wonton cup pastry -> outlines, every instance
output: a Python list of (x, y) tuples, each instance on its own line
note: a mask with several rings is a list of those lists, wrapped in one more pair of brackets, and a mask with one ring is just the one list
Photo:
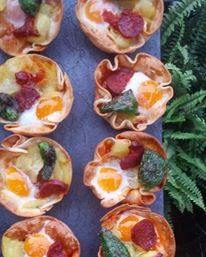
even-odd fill
[(16, 134), (14, 134), (5, 139), (2, 143), (2, 148), (0, 148), (0, 203), (13, 213), (19, 216), (31, 217), (43, 214), (52, 208), (54, 204), (62, 200), (63, 197), (69, 190), (72, 178), (72, 168), (71, 159), (67, 152), (56, 142), (46, 137), (35, 137), (29, 139), (23, 136)]
[(106, 52), (113, 53), (129, 53), (134, 51), (144, 45), (146, 41), (150, 38), (152, 34), (158, 30), (162, 22), (164, 10), (163, 0), (123, 0), (119, 1), (111, 0), (78, 0), (76, 8), (76, 13), (82, 29), (88, 37), (97, 47)]
[(2, 240), (2, 251), (3, 257), (55, 257), (59, 256), (64, 257), (80, 257), (80, 245), (77, 239), (72, 232), (68, 226), (59, 220), (49, 216), (41, 216), (22, 221), (14, 224), (4, 233)]
[(114, 138), (110, 137), (106, 138), (97, 145), (94, 156), (94, 160), (88, 163), (85, 169), (84, 178), (84, 184), (92, 189), (93, 192), (97, 198), (101, 199), (101, 205), (106, 208), (111, 207), (123, 201), (127, 203), (141, 205), (150, 205), (155, 201), (156, 197), (154, 193), (160, 191), (166, 182), (167, 174), (166, 161), (167, 155), (159, 141), (154, 137), (142, 132), (123, 132)]
[(145, 53), (139, 53), (133, 61), (126, 55), (117, 55), (114, 60), (114, 67), (108, 59), (103, 60), (97, 67), (95, 73), (96, 91), (94, 105), (94, 111), (100, 116), (110, 123), (113, 128), (119, 130), (119, 129), (128, 128), (137, 131), (145, 130), (147, 126), (153, 123), (165, 113), (167, 103), (173, 96), (173, 90), (171, 86), (165, 86), (171, 83), (171, 74), (159, 60), (152, 56)]
[(134, 257), (138, 256), (145, 257), (174, 257), (175, 255), (176, 245), (174, 235), (172, 230), (167, 222), (164, 217), (160, 216), (159, 214), (153, 213), (150, 209), (139, 207), (135, 205), (123, 205), (114, 209), (105, 215), (101, 220), (102, 230), (100, 234), (102, 245), (99, 250), (98, 257), (106, 257), (109, 252), (111, 257), (115, 250), (115, 256)]
[(56, 0), (32, 0), (34, 1), (26, 0), (0, 0), (0, 22), (1, 26), (0, 33), (0, 48), (5, 52), (10, 55), (16, 56), (18, 55), (25, 54), (32, 51), (36, 51), (37, 52), (42, 51), (55, 39), (59, 31), (63, 15), (63, 5), (62, 0), (54, 1)]
[(59, 66), (49, 58), (34, 54), (15, 57), (8, 60), (0, 66), (0, 122), (5, 124), (4, 128), (15, 133), (30, 135), (42, 135), (47, 134), (53, 131), (57, 128), (58, 123), (65, 119), (70, 112), (73, 102), (73, 91), (67, 74), (62, 72)]

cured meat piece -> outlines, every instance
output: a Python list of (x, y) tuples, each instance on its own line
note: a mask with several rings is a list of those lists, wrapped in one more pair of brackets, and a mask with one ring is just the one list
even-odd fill
[(26, 87), (22, 88), (19, 92), (16, 93), (15, 97), (19, 104), (21, 112), (26, 111), (24, 110), (29, 110), (33, 105), (36, 101), (37, 100), (40, 98), (40, 94), (39, 93), (36, 89), (31, 86), (32, 87)]
[(64, 249), (63, 250), (63, 246), (61, 242), (60, 241), (56, 241), (56, 242), (52, 244), (49, 248), (48, 252), (47, 253), (47, 257), (67, 257), (67, 255)]
[(116, 29), (118, 29), (118, 26), (119, 16), (115, 14), (110, 11), (104, 10), (102, 15), (105, 22), (109, 23), (110, 26)]
[(125, 170), (131, 168), (133, 168), (139, 166), (142, 160), (142, 159), (144, 152), (144, 147), (136, 141), (132, 141), (130, 148), (130, 150), (129, 154), (125, 157), (121, 159), (120, 164), (121, 168)]
[(133, 75), (134, 73), (134, 71), (127, 68), (122, 68), (122, 67), (112, 73), (107, 79), (106, 82), (106, 86), (110, 92), (113, 96), (117, 96), (121, 94), (125, 88), (127, 84)]
[(144, 19), (139, 14), (135, 13), (134, 13), (130, 10), (124, 10), (121, 14), (121, 15), (118, 22), (118, 29), (121, 34), (126, 38), (132, 38), (137, 37), (142, 31), (143, 33), (144, 23)]
[(34, 26), (34, 18), (29, 16), (26, 19), (25, 24), (21, 27), (13, 31), (14, 36), (18, 38), (26, 37), (31, 36), (39, 36), (39, 32), (37, 30)]
[(53, 180), (55, 179), (51, 180), (41, 183), (39, 188), (38, 197), (41, 198), (46, 198), (51, 196), (52, 195), (60, 195), (66, 192), (66, 191), (68, 187), (64, 182), (57, 180)]
[(143, 219), (134, 226), (131, 231), (131, 235), (132, 241), (140, 247), (146, 250), (147, 251), (151, 249), (157, 242), (157, 237), (153, 223), (149, 220), (147, 219)]

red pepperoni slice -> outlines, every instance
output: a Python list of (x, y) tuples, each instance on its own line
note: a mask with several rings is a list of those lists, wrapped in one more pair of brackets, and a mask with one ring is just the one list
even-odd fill
[(28, 72), (24, 71), (20, 71), (20, 72), (15, 73), (16, 82), (20, 85), (23, 85), (27, 83), (31, 78), (31, 76)]
[(109, 23), (110, 26), (116, 29), (118, 29), (118, 26), (119, 16), (115, 14), (110, 11), (104, 10), (102, 16), (105, 22)]
[(131, 231), (131, 237), (133, 242), (140, 247), (146, 250), (147, 251), (151, 249), (157, 242), (157, 237), (153, 223), (149, 220), (147, 219), (143, 219), (134, 226)]
[(32, 87), (26, 87), (22, 88), (19, 92), (16, 93), (15, 97), (19, 104), (20, 108), (20, 109), (22, 112), (31, 108), (36, 101), (36, 100), (40, 98), (40, 94), (39, 93), (36, 89), (31, 86)]
[(40, 69), (39, 72), (32, 74), (28, 72), (24, 71), (22, 71), (15, 73), (15, 75), (16, 81), (19, 85), (24, 86), (28, 84), (30, 83), (28, 82), (38, 83), (43, 80), (43, 79), (45, 76), (45, 71), (42, 69)]
[(127, 68), (119, 68), (119, 69), (115, 71), (107, 78), (106, 82), (106, 86), (107, 88), (113, 96), (117, 96), (120, 95), (125, 88), (127, 84), (133, 75), (134, 73), (134, 71)]
[(46, 198), (51, 196), (52, 195), (59, 195), (63, 194), (67, 191), (68, 185), (61, 181), (57, 180), (51, 180), (44, 182), (40, 184), (38, 195), (39, 198)]
[(25, 23), (23, 26), (13, 31), (14, 36), (18, 38), (26, 37), (31, 36), (39, 36), (39, 32), (35, 29), (34, 24), (34, 17), (28, 16), (27, 17)]
[(121, 14), (121, 15), (118, 22), (118, 29), (121, 34), (126, 38), (132, 38), (136, 37), (143, 31), (144, 25), (144, 20), (139, 14), (135, 13), (134, 13), (130, 10), (124, 10)]
[(124, 170), (131, 168), (133, 168), (139, 166), (141, 162), (144, 152), (144, 148), (140, 143), (136, 141), (132, 141), (130, 148), (130, 150), (129, 154), (125, 157), (121, 159), (120, 164), (121, 168)]
[(67, 255), (64, 249), (63, 250), (63, 246), (61, 242), (60, 241), (56, 241), (56, 242), (52, 244), (49, 248), (48, 252), (47, 253), (47, 257), (67, 257)]

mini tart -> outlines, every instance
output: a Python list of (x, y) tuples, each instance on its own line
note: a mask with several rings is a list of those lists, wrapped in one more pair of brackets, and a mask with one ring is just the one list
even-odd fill
[[(138, 142), (144, 149), (144, 151), (151, 150), (160, 156), (163, 160), (167, 160), (167, 155), (161, 143), (154, 137), (148, 134), (141, 132), (131, 132), (127, 131), (117, 135), (115, 138), (110, 137), (106, 138), (97, 145), (94, 155), (94, 160), (88, 163), (84, 172), (84, 184), (89, 187), (90, 187), (96, 197), (101, 199), (101, 205), (106, 208), (112, 207), (121, 202), (140, 205), (151, 205), (156, 199), (155, 193), (161, 190), (166, 182), (167, 176), (167, 170), (165, 167), (164, 173), (160, 182), (159, 185), (154, 186), (149, 189), (145, 189), (145, 185), (142, 184), (139, 178), (140, 163), (131, 168), (123, 169), (120, 164), (121, 160), (129, 155), (129, 148), (134, 141)], [(107, 166), (107, 170), (104, 170), (107, 174), (100, 176), (103, 172), (102, 168), (106, 168)], [(111, 175), (106, 175), (114, 169), (117, 170)], [(121, 184), (119, 181), (119, 176), (121, 176)], [(107, 184), (107, 188), (105, 188), (103, 183)], [(113, 186), (112, 181), (114, 175), (114, 184)], [(119, 183), (116, 189), (114, 185)]]
[[(143, 46), (148, 39), (158, 30), (162, 22), (164, 10), (164, 5), (163, 0), (145, 0), (119, 1), (119, 3), (114, 0), (78, 0), (76, 8), (76, 14), (79, 21), (81, 27), (84, 32), (96, 47), (106, 52), (113, 53), (128, 53), (133, 52), (137, 49)], [(118, 30), (105, 20), (103, 12), (106, 11), (113, 13), (115, 15), (120, 15), (124, 10), (128, 10), (132, 12), (141, 16), (142, 24), (142, 28), (140, 33), (131, 38), (126, 37), (119, 32)], [(126, 26), (125, 28), (126, 32), (127, 30)]]
[[(0, 122), (4, 124), (5, 129), (14, 133), (18, 133), (32, 136), (39, 135), (44, 135), (50, 133), (56, 129), (58, 124), (65, 119), (70, 112), (73, 102), (73, 90), (68, 75), (61, 70), (57, 63), (50, 59), (49, 58), (34, 54), (12, 57), (0, 66)], [(17, 107), (15, 107), (17, 114), (14, 119), (10, 120), (8, 118), (1, 114), (1, 97), (5, 98), (6, 97), (1, 95), (5, 93), (7, 98), (12, 97), (16, 103)]]
[[(61, 201), (63, 197), (69, 190), (72, 178), (72, 166), (70, 157), (63, 147), (56, 142), (46, 137), (40, 137), (29, 138), (16, 134), (15, 134), (8, 137), (2, 141), (2, 148), (0, 148), (0, 171), (0, 203), (10, 211), (18, 216), (29, 217), (37, 216), (43, 214), (52, 208), (54, 204)], [(45, 162), (41, 154), (39, 146), (41, 142), (48, 143), (55, 150), (56, 156), (55, 160), (52, 165), (51, 161), (48, 165), (53, 166), (51, 176), (46, 180), (41, 180), (39, 176), (43, 169)], [(45, 196), (45, 190), (51, 193)], [(57, 188), (57, 183), (60, 188)]]
[[(140, 256), (145, 257), (175, 257), (176, 245), (174, 235), (172, 230), (170, 226), (163, 216), (152, 212), (150, 209), (146, 208), (139, 207), (135, 205), (129, 205), (125, 204), (118, 207), (107, 213), (101, 220), (101, 224), (102, 228), (108, 229), (124, 243), (128, 250), (131, 256), (132, 257)], [(148, 219), (147, 220), (151, 221), (154, 226), (155, 231), (157, 235), (157, 243), (152, 249), (147, 251), (143, 249), (137, 245), (131, 240), (127, 238), (129, 233), (135, 224), (135, 223), (144, 219)], [(97, 257), (104, 257), (101, 246)], [(131, 219), (131, 223), (124, 223), (124, 218), (126, 222), (126, 219), (128, 217), (128, 222)], [(130, 217), (136, 217), (138, 221), (134, 222), (134, 218), (132, 220)], [(131, 227), (124, 227), (123, 223), (124, 225), (130, 224)], [(122, 224), (122, 230), (119, 230)], [(124, 233), (123, 235), (121, 231)]]
[[(34, 257), (53, 256), (57, 255), (51, 255), (51, 252), (56, 253), (63, 254), (60, 256), (80, 257), (80, 245), (77, 239), (69, 227), (65, 224), (59, 220), (49, 216), (40, 216), (38, 217), (32, 218), (22, 221), (16, 223), (9, 228), (4, 234), (2, 240), (2, 251), (3, 257), (19, 257), (30, 256)], [(61, 250), (57, 251), (58, 245)], [(54, 246), (56, 243), (56, 248)]]
[[(0, 48), (5, 52), (10, 55), (15, 56), (28, 53), (32, 51), (38, 52), (42, 51), (55, 39), (59, 32), (63, 15), (63, 4), (62, 0), (57, 1), (51, 0), (42, 0), (40, 7), (35, 15), (31, 16), (24, 12), (20, 5), (19, 0), (1, 0), (0, 5), (0, 21), (1, 25), (0, 34)], [(22, 32), (17, 35), (15, 31), (19, 31), (20, 28), (25, 25), (26, 21), (32, 25), (32, 30), (35, 31), (36, 35), (30, 34), (22, 34)]]
[[(173, 96), (173, 88), (170, 86), (166, 86), (171, 83), (171, 75), (167, 68), (157, 58), (145, 53), (138, 53), (134, 60), (130, 59), (127, 55), (117, 55), (114, 60), (114, 66), (107, 58), (100, 62), (95, 71), (94, 77), (96, 85), (94, 105), (94, 111), (100, 116), (110, 123), (113, 128), (117, 130), (127, 128), (136, 131), (142, 131), (146, 129), (148, 125), (152, 124), (162, 116), (165, 112), (167, 103)], [(138, 107), (135, 113), (115, 112), (116, 111), (102, 113), (101, 110), (102, 105), (106, 104), (112, 101), (114, 97), (107, 87), (107, 79), (117, 72), (122, 69), (127, 70), (127, 72), (133, 73), (129, 80), (125, 81), (123, 92), (131, 91)], [(119, 82), (121, 83), (121, 78)]]

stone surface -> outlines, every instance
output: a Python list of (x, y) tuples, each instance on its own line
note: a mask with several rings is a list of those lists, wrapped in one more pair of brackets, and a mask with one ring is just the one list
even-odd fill
[[(62, 69), (69, 74), (73, 86), (75, 99), (71, 113), (67, 119), (59, 125), (58, 129), (54, 133), (48, 136), (56, 140), (68, 150), (73, 160), (73, 179), (71, 188), (69, 194), (64, 198), (62, 202), (56, 205), (48, 214), (56, 217), (68, 224), (74, 232), (80, 241), (82, 252), (81, 257), (96, 257), (99, 245), (98, 234), (100, 227), (99, 220), (108, 210), (102, 208), (97, 200), (88, 188), (85, 187), (82, 182), (84, 166), (92, 159), (95, 147), (99, 141), (106, 137), (115, 135), (119, 132), (112, 129), (109, 124), (99, 117), (93, 111), (94, 86), (93, 73), (96, 66), (103, 58), (108, 58), (113, 59), (114, 55), (109, 55), (102, 52), (92, 45), (80, 29), (75, 16), (75, 0), (65, 1), (65, 11), (64, 18), (60, 33), (56, 40), (51, 44), (47, 50), (42, 53), (58, 62)], [(10, 213), (2, 207), (0, 207), (0, 237), (6, 229), (15, 222), (22, 219)], [(143, 51), (158, 57), (160, 56), (159, 31), (139, 51)], [(161, 119), (153, 125), (149, 127), (147, 131), (151, 134), (161, 139)], [(156, 203), (152, 206), (152, 210), (163, 214), (163, 206), (162, 193), (158, 194)], [(0, 127), (0, 141), (9, 134)], [(0, 63), (2, 63), (9, 57), (0, 52)]]

